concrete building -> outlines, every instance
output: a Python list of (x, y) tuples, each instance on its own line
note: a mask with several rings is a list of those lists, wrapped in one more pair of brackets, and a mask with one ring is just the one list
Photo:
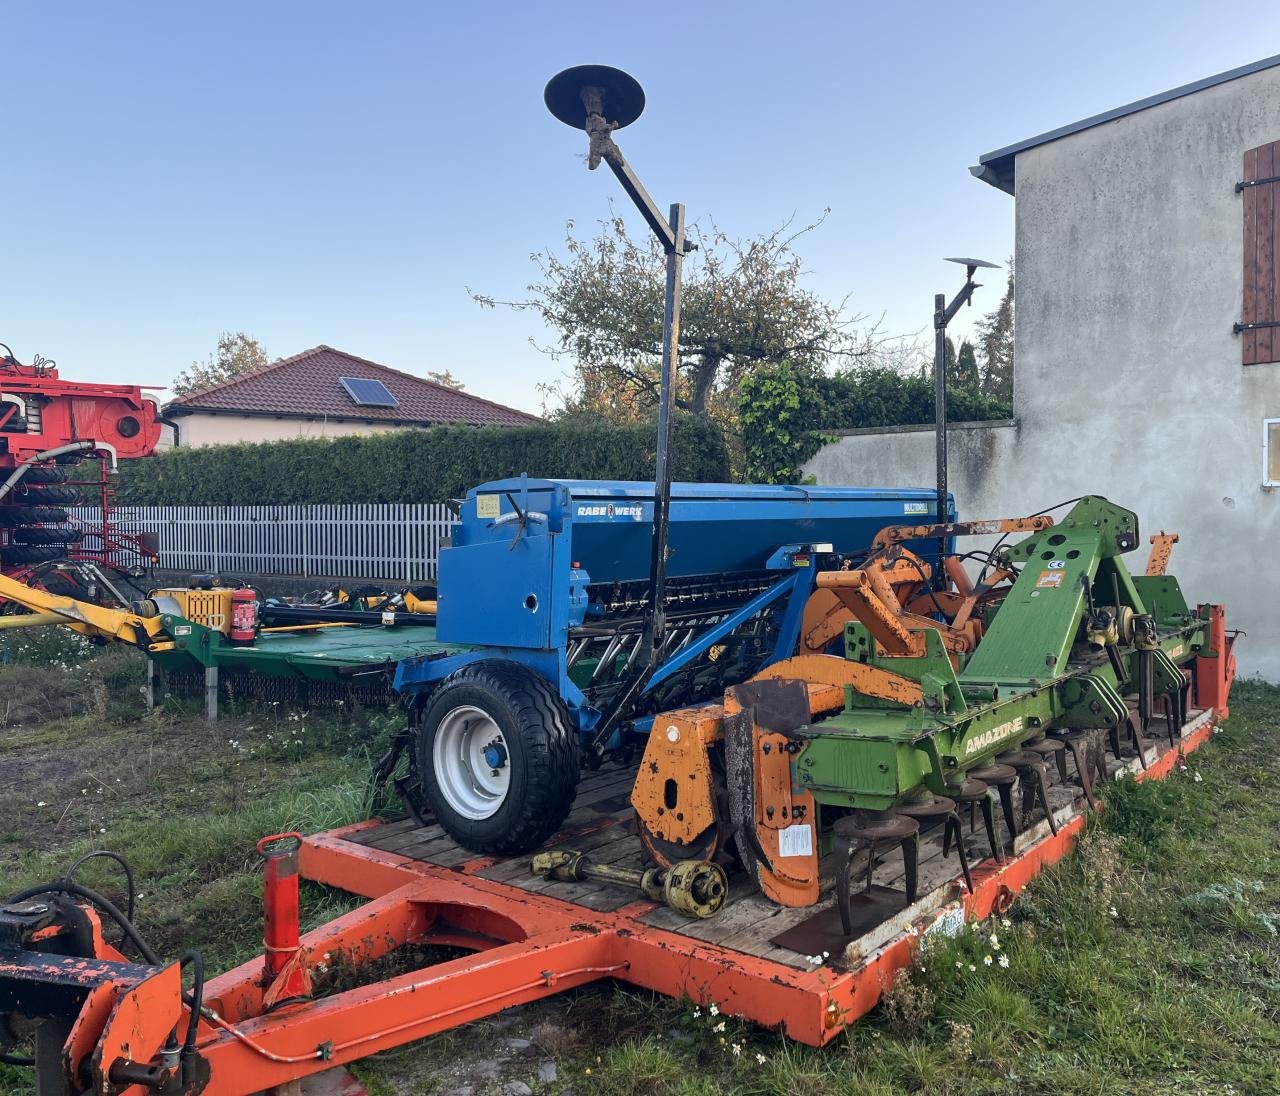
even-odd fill
[[(1083, 494), (1100, 493), (1137, 511), (1144, 534), (1165, 529), (1183, 536), (1170, 564), (1192, 598), (1225, 603), (1230, 624), (1249, 632), (1238, 648), (1241, 671), (1280, 682), (1280, 494), (1280, 162), (1280, 57), (1273, 57), (1043, 134), (981, 157), (974, 176), (1014, 196), (1016, 204), (1016, 264), (1014, 422), (960, 427), (951, 435), (951, 483), (962, 516), (977, 518), (1024, 514)], [(932, 427), (890, 432), (857, 432), (826, 448), (805, 467), (821, 484), (858, 483), (931, 484), (934, 475)], [(1131, 569), (1145, 566), (1144, 550), (1129, 556)]]
[(315, 437), (331, 437), (446, 424), (519, 426), (541, 422), (536, 416), (321, 345), (231, 380), (176, 398), (165, 407), (165, 416), (177, 424), (177, 443), (183, 447)]

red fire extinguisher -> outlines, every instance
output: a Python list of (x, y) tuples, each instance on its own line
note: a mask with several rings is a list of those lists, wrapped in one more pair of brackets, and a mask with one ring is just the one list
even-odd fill
[(259, 603), (257, 591), (249, 586), (233, 590), (231, 597), (231, 615), (229, 638), (232, 644), (241, 645), (248, 645), (255, 642), (259, 623)]

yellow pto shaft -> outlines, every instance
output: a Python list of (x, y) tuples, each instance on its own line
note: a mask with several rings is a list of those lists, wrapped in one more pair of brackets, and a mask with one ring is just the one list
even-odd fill
[(30, 613), (21, 615), (5, 616), (0, 616), (0, 630), (11, 630), (61, 624), (66, 624), (66, 618), (55, 613)]

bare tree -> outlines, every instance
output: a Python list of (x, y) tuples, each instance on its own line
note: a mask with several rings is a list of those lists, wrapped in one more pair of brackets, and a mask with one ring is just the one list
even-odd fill
[(204, 362), (192, 362), (191, 366), (179, 373), (171, 387), (176, 396), (183, 396), (263, 368), (268, 362), (268, 356), (257, 340), (242, 332), (233, 333), (223, 332), (219, 337), (216, 351)]
[(442, 371), (426, 370), (426, 379), (444, 387), (457, 391), (462, 391), (466, 388), (464, 382), (453, 376), (450, 370), (446, 369)]
[[(857, 329), (865, 318), (847, 313), (847, 301), (830, 303), (799, 284), (805, 272), (795, 242), (822, 224), (822, 219), (794, 231), (790, 222), (764, 235), (736, 241), (713, 224), (685, 265), (677, 405), (696, 414), (716, 416), (733, 407), (741, 379), (756, 365), (779, 362), (816, 363), (865, 357), (877, 342), (875, 334)], [(558, 336), (556, 343), (538, 349), (571, 362), (570, 392), (561, 385), (543, 386), (544, 395), (567, 406), (629, 419), (657, 403), (665, 279), (664, 256), (659, 243), (646, 233), (643, 244), (630, 239), (619, 216), (601, 222), (595, 238), (581, 239), (568, 222), (564, 254), (548, 251), (530, 256), (541, 274), (522, 300), (499, 300), (486, 294), (470, 294), (483, 307), (501, 306), (537, 314)]]

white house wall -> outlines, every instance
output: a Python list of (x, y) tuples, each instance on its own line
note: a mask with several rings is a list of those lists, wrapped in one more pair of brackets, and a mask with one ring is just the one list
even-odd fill
[(398, 424), (372, 424), (320, 419), (302, 420), (229, 414), (216, 415), (194, 413), (178, 418), (181, 447), (198, 447), (239, 442), (257, 442), (304, 438), (332, 438), (359, 434), (366, 435), (407, 428)]
[[(1280, 415), (1280, 364), (1244, 367), (1232, 324), (1240, 319), (1243, 284), (1242, 202), (1235, 191), (1245, 151), (1280, 138), (1280, 71), (1272, 68), (1019, 153), (1016, 163), (1016, 256), (1017, 260), (1015, 426), (953, 434), (953, 487), (962, 516), (983, 517), (1029, 512), (1084, 493), (1099, 493), (1137, 512), (1144, 535), (1164, 529), (1182, 534), (1170, 564), (1191, 599), (1225, 603), (1230, 625), (1249, 632), (1238, 648), (1242, 671), (1280, 681), (1280, 494), (1261, 486), (1261, 422)], [(822, 483), (928, 485), (934, 480), (932, 438), (926, 433), (846, 437), (805, 466)], [(1132, 568), (1145, 565), (1145, 548), (1128, 557)]]

